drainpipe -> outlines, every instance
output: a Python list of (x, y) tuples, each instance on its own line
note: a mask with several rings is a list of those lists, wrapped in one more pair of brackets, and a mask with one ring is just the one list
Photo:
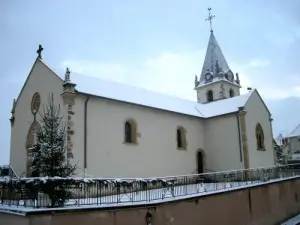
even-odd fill
[(240, 159), (241, 169), (245, 168), (243, 166), (243, 158), (242, 143), (241, 128), (240, 124), (240, 120), (239, 113), (244, 109), (243, 107), (239, 107), (238, 110), (238, 112), (236, 114), (237, 121), (238, 131), (239, 147)]
[(90, 96), (88, 96), (85, 101), (84, 108), (84, 177), (86, 176), (87, 164), (87, 105), (90, 98)]

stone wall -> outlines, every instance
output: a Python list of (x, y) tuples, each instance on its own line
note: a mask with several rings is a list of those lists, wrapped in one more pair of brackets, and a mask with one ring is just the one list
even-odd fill
[(273, 225), (278, 224), (295, 215), (300, 213), (300, 178), (275, 183), (262, 185), (250, 188), (242, 189), (208, 196), (204, 196), (187, 200), (183, 200), (154, 205), (150, 207), (131, 207), (116, 209), (106, 209), (95, 211), (86, 210), (83, 212), (66, 211), (63, 213), (54, 213), (52, 212), (41, 214), (22, 216), (0, 213), (0, 224), (37, 225), (41, 224), (48, 225), (63, 225), (67, 224), (78, 225), (86, 224), (93, 225), (99, 224), (106, 225), (146, 225), (145, 216), (148, 211), (153, 215), (153, 221), (152, 225), (167, 225), (165, 224), (180, 225), (184, 224), (193, 225), (253, 225)]

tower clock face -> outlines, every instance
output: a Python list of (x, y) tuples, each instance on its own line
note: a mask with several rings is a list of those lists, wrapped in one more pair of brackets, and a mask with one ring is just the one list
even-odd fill
[(232, 82), (234, 78), (232, 72), (230, 70), (228, 73), (228, 80)]
[(212, 80), (211, 79), (212, 75), (209, 73), (208, 72), (205, 76), (206, 81)]

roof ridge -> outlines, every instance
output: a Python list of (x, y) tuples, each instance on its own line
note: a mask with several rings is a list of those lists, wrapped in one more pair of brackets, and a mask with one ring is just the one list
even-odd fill
[[(128, 103), (177, 113), (202, 118), (208, 118), (236, 112), (238, 111), (238, 107), (244, 106), (251, 95), (251, 93), (247, 93), (239, 96), (205, 104), (199, 103), (190, 99), (180, 97), (170, 94), (157, 91), (134, 85), (118, 81), (77, 72), (72, 72), (71, 77), (72, 82), (77, 83), (77, 90), (79, 93), (96, 96), (104, 98)], [(63, 69), (58, 68), (54, 69), (44, 62), (45, 61), (40, 60), (42, 63), (61, 79), (63, 80)]]
[(287, 137), (292, 137), (297, 136), (299, 135), (296, 135), (292, 136), (293, 133), (299, 128), (300, 128), (300, 122)]
[[(82, 78), (89, 78), (97, 80), (100, 82), (103, 81), (103, 82), (107, 82), (112, 84), (116, 84), (129, 87), (138, 90), (149, 92), (161, 95), (167, 96), (169, 97), (191, 102), (194, 103), (199, 103), (190, 99), (185, 98), (172, 95), (172, 94), (160, 92), (155, 90), (152, 90), (147, 88), (134, 85), (127, 83), (114, 80), (107, 79), (100, 77), (90, 75), (82, 73), (76, 72), (71, 72), (71, 81), (72, 79), (72, 75), (79, 76)], [(63, 79), (61, 74), (56, 72), (55, 73), (62, 79)], [(77, 87), (78, 92), (84, 93), (88, 94), (86, 92), (82, 92), (80, 91), (80, 87)], [(47, 65), (50, 69), (54, 71), (58, 71), (59, 70), (54, 70), (49, 66)]]

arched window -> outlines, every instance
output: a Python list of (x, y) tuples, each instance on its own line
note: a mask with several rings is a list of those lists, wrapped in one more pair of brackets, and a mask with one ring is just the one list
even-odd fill
[(264, 141), (264, 134), (261, 124), (258, 123), (256, 126), (256, 132), (255, 130), (256, 134), (257, 148), (257, 150), (265, 150)]
[(124, 142), (126, 143), (135, 144), (137, 142), (136, 133), (137, 129), (136, 128), (136, 123), (132, 120), (128, 120), (125, 122), (124, 129), (124, 135), (125, 139)]
[(31, 148), (38, 143), (38, 133), (41, 129), (41, 127), (39, 123), (38, 122), (34, 122), (30, 127), (27, 135), (26, 144), (26, 153), (27, 157), (26, 166), (26, 176), (28, 177), (35, 176), (35, 177), (39, 175), (37, 174), (33, 174), (31, 169), (32, 165), (32, 163), (30, 159), (30, 154), (32, 151), (32, 149)]
[(176, 131), (177, 147), (179, 149), (186, 149), (187, 147), (186, 136), (186, 132), (184, 128), (182, 127), (178, 127)]
[(230, 89), (229, 91), (229, 95), (230, 97), (234, 97), (235, 94), (233, 89)]
[(211, 90), (210, 89), (207, 93), (207, 101), (209, 102), (213, 101), (213, 91)]

